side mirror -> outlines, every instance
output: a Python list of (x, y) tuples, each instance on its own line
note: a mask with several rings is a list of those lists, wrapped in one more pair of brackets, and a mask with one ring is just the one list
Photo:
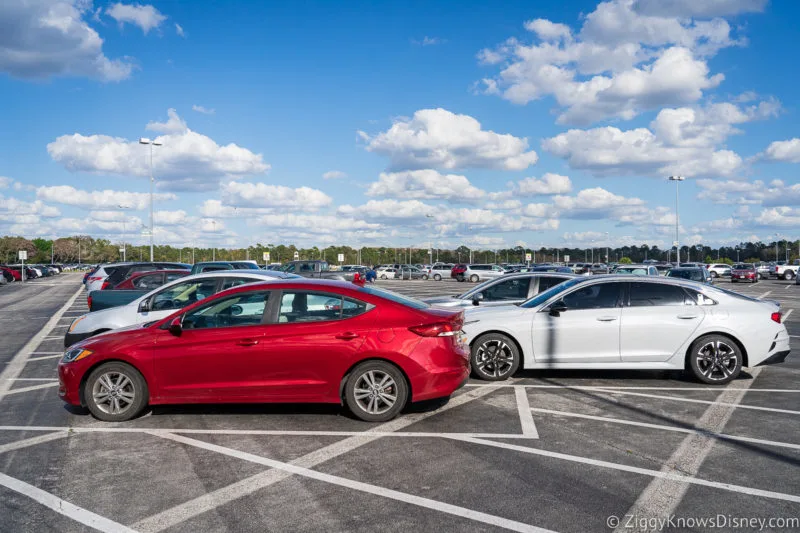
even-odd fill
[(480, 306), (480, 302), (484, 300), (484, 296), (482, 292), (477, 292), (479, 293), (474, 294), (472, 298), (472, 305), (476, 306)]
[(173, 319), (170, 324), (168, 330), (171, 334), (177, 337), (181, 336), (182, 330), (181, 318), (180, 316)]
[(138, 312), (141, 313), (145, 313), (150, 311), (150, 300), (148, 299), (144, 299), (146, 300), (141, 301), (138, 308)]
[(563, 301), (559, 301), (552, 304), (549, 308), (549, 315), (555, 317), (559, 317), (562, 312), (566, 312), (568, 309)]

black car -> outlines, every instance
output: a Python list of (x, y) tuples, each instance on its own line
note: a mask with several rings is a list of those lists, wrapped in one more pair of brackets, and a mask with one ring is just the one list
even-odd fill
[(166, 262), (145, 262), (137, 263), (125, 264), (105, 269), (111, 271), (103, 284), (103, 288), (113, 288), (134, 273), (158, 270), (191, 270), (191, 266), (187, 264)]

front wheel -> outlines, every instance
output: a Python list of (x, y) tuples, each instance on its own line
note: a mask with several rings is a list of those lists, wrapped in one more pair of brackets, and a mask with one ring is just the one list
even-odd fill
[(129, 420), (137, 416), (147, 404), (148, 398), (147, 384), (141, 374), (134, 368), (126, 363), (116, 362), (110, 362), (101, 365), (94, 370), (86, 380), (83, 391), (84, 399), (87, 407), (94, 417), (100, 420), (110, 422), (120, 422)]
[(353, 414), (360, 419), (369, 422), (384, 422), (395, 418), (404, 407), (408, 399), (409, 391), (404, 375), (392, 364), (382, 361), (368, 361), (357, 366), (349, 376), (345, 385), (345, 400), (348, 407)]
[(380, 279), (384, 280), (388, 279), (386, 275), (384, 274), (380, 276)]
[(424, 280), (428, 280), (429, 279), (428, 275), (422, 275), (422, 279)]
[(718, 385), (726, 384), (738, 376), (742, 367), (742, 354), (737, 344), (727, 336), (712, 334), (700, 337), (691, 345), (689, 357), (689, 366), (695, 377), (704, 383)]
[(794, 274), (793, 271), (787, 271), (784, 275), (784, 279), (788, 281), (792, 280), (794, 278)]
[(473, 344), (471, 350), (471, 364), (474, 374), (481, 379), (492, 381), (506, 380), (514, 374), (520, 366), (521, 358), (520, 353), (515, 343), (508, 336), (498, 333), (489, 333), (478, 338)]
[(433, 279), (436, 281), (441, 281), (442, 278), (441, 275), (437, 274), (435, 274)]
[(477, 283), (479, 280), (479, 276), (474, 274), (470, 277), (470, 281), (473, 283)]
[(717, 272), (713, 271), (711, 273), (712, 278), (718, 278), (719, 276), (719, 274)]

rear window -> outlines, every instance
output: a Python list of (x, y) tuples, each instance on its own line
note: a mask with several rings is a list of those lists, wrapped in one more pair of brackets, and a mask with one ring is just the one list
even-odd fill
[(399, 304), (416, 309), (426, 309), (430, 307), (430, 305), (419, 300), (392, 292), (372, 287), (361, 287), (358, 291), (386, 299)]
[(670, 277), (702, 282), (705, 281), (705, 277), (703, 271), (699, 269), (688, 269), (684, 270), (670, 270), (667, 275)]

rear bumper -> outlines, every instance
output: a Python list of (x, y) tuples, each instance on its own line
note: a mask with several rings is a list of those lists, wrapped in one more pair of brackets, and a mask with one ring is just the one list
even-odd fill
[(770, 356), (765, 360), (757, 365), (758, 366), (777, 364), (783, 363), (791, 351), (787, 349), (787, 350), (780, 351), (775, 353)]
[(791, 351), (790, 344), (790, 338), (787, 331), (784, 329), (777, 334), (771, 345), (766, 357), (762, 361), (753, 366), (759, 366), (783, 363)]
[(445, 370), (439, 372), (431, 373), (422, 388), (414, 390), (412, 384), (412, 402), (416, 402), (449, 396), (464, 385), (469, 378), (470, 370), (468, 365)]

